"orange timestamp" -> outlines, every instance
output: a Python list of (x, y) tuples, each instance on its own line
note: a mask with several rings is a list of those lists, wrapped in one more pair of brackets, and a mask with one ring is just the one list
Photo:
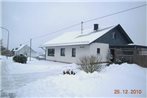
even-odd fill
[(114, 94), (142, 94), (142, 90), (136, 89), (129, 89), (131, 90), (125, 89), (120, 90), (122, 89), (115, 89), (114, 92)]

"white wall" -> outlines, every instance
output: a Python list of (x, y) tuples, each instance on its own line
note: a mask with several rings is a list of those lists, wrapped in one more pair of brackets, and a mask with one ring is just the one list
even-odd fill
[[(30, 47), (26, 46), (23, 47), (23, 48), (17, 51), (15, 51), (15, 55), (21, 55), (19, 54), (28, 55), (26, 56), (30, 57)], [(38, 55), (36, 52), (31, 49), (31, 57), (37, 57)]]
[[(99, 43), (94, 43), (90, 44), (90, 54), (96, 56), (100, 56), (102, 61), (103, 62), (107, 61), (107, 57), (109, 49), (109, 44)], [(100, 54), (97, 54), (97, 48), (100, 48)]]
[[(87, 52), (88, 54), (90, 50), (89, 47), (91, 46), (87, 45), (82, 45), (78, 46), (69, 46), (55, 47), (47, 47), (47, 49), (52, 48), (56, 49), (55, 50), (55, 55), (53, 56), (48, 56), (48, 49), (46, 55), (47, 60), (59, 61), (63, 62), (76, 63), (77, 63), (79, 58), (83, 56), (87, 55)], [(65, 56), (60, 56), (60, 50), (61, 48), (65, 48)], [(72, 48), (76, 48), (76, 57), (72, 57)]]
[[(62, 46), (54, 47), (49, 47), (45, 48), (47, 49), (46, 55), (46, 59), (49, 60), (57, 61), (66, 62), (73, 63), (77, 63), (79, 62), (79, 58), (85, 56), (96, 55), (97, 57), (97, 48), (100, 48), (100, 54), (102, 58), (102, 61), (106, 61), (106, 57), (109, 47), (109, 45), (107, 44), (95, 43), (91, 43), (93, 44), (87, 45), (71, 46), (64, 46), (60, 47)], [(55, 49), (55, 53), (54, 56), (48, 56), (48, 49), (49, 49), (51, 48)], [(65, 48), (65, 56), (60, 56), (60, 50), (61, 48)], [(72, 48), (76, 48), (76, 57), (72, 57)]]

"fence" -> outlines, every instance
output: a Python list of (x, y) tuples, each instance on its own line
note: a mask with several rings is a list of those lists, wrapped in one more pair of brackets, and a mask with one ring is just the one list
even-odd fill
[(147, 67), (147, 50), (135, 50), (127, 49), (129, 50), (120, 49), (116, 49), (115, 52), (115, 58), (119, 59), (123, 61), (125, 61), (129, 63), (134, 63), (139, 65), (143, 67)]
[(146, 67), (147, 69), (147, 55), (137, 55), (133, 57), (133, 62), (143, 67)]

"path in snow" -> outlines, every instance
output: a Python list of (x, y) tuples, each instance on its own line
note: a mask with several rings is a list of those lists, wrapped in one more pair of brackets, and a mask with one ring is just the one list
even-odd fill
[(48, 71), (42, 72), (27, 73), (21, 74), (12, 74), (11, 73), (10, 78), (12, 78), (12, 82), (14, 86), (13, 90), (14, 89), (17, 89), (23, 86), (24, 86), (29, 83), (32, 82), (42, 79), (45, 79), (46, 77), (58, 75), (62, 74), (62, 71), (60, 71), (65, 69), (66, 68), (71, 68), (66, 66), (68, 65), (66, 63), (65, 66), (62, 66), (53, 68), (49, 68)]
[[(2, 96), (6, 96), (6, 94), (4, 94), (4, 93), (11, 93), (16, 91), (17, 89), (22, 87), (29, 83), (45, 78), (49, 76), (59, 75), (62, 74), (61, 69), (70, 68), (69, 64), (59, 63), (58, 65), (57, 62), (40, 61), (35, 61), (36, 63), (32, 62), (34, 61), (28, 62), (29, 63), (22, 66), (22, 64), (11, 62), (7, 62), (7, 60), (3, 60), (1, 65), (2, 71), (2, 76), (1, 74), (2, 80), (2, 89), (0, 89), (4, 91), (2, 91), (4, 95)], [(35, 68), (37, 65), (37, 69), (41, 69), (39, 70), (35, 70)], [(24, 68), (24, 66), (26, 67), (28, 68)], [(31, 68), (34, 67), (34, 69)], [(30, 72), (27, 71), (30, 70)], [(31, 65), (34, 64), (33, 66)], [(52, 66), (49, 65), (54, 65)], [(42, 70), (41, 72), (39, 71)], [(44, 70), (43, 68), (44, 66)], [(19, 69), (16, 69), (17, 68)]]
[(2, 88), (5, 90), (14, 90), (19, 88), (31, 82), (36, 81), (40, 79), (45, 78), (49, 76), (58, 75), (63, 73), (59, 71), (56, 71), (59, 69), (51, 69), (53, 68), (50, 69), (46, 72), (37, 72), (31, 73), (17, 74), (10, 74), (6, 72), (2, 73)]

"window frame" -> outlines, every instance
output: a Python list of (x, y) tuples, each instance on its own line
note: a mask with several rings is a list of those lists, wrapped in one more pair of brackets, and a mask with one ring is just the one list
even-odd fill
[(72, 57), (76, 57), (76, 48), (72, 48)]
[(53, 48), (49, 48), (48, 51), (48, 56), (55, 56), (55, 49)]
[(97, 54), (100, 54), (100, 48), (97, 48)]
[(61, 48), (60, 51), (60, 56), (65, 56), (65, 48)]

